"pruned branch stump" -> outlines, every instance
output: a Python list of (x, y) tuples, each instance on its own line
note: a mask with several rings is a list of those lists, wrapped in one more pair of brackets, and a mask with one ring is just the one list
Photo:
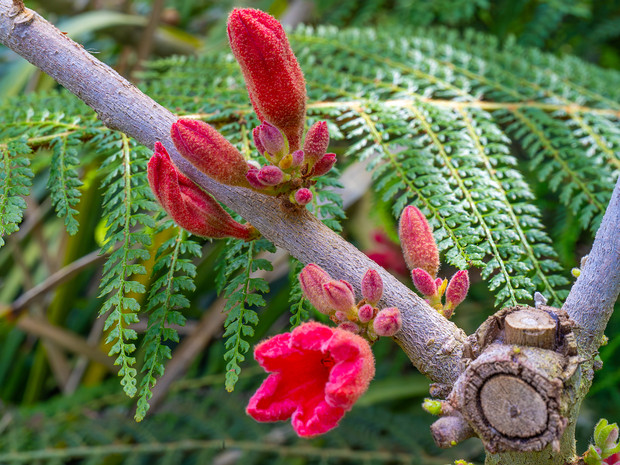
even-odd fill
[(565, 387), (578, 368), (577, 348), (572, 330), (573, 324), (564, 311), (546, 306), (537, 307), (516, 306), (504, 309), (487, 319), (473, 336), (469, 337), (464, 357), (467, 368), (454, 385), (447, 399), (442, 417), (430, 427), (437, 446), (449, 447), (464, 439), (475, 435), (481, 438), (488, 452), (493, 453), (512, 451), (540, 451), (550, 444), (557, 449), (566, 425), (570, 403)]

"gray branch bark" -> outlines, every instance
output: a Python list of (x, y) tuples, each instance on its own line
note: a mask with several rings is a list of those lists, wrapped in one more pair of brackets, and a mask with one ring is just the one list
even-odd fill
[(315, 263), (327, 270), (334, 278), (348, 280), (359, 291), (360, 280), (367, 268), (375, 268), (380, 272), (385, 286), (383, 305), (399, 307), (403, 314), (403, 329), (395, 338), (417, 368), (435, 382), (451, 385), (463, 369), (461, 359), (464, 332), (440, 315), (392, 276), (305, 211), (293, 216), (282, 211), (277, 200), (248, 190), (218, 184), (196, 169), (178, 154), (171, 140), (169, 130), (176, 116), (144, 94), (109, 67), (96, 59), (33, 11), (16, 6), (12, 0), (0, 0), (0, 41), (5, 45), (51, 76), (91, 107), (106, 126), (125, 133), (150, 148), (157, 141), (162, 142), (181, 171), (257, 228), (265, 237), (286, 250), (304, 263)]

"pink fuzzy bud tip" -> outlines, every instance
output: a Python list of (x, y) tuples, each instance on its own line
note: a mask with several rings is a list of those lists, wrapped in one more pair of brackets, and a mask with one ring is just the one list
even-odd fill
[(383, 282), (381, 277), (379, 273), (375, 270), (369, 269), (364, 275), (362, 279), (361, 286), (362, 295), (369, 303), (375, 304), (381, 299), (383, 292)]
[(360, 326), (354, 322), (350, 321), (346, 321), (341, 323), (338, 325), (338, 328), (355, 334), (359, 334), (360, 330)]
[(246, 178), (252, 188), (257, 189), (264, 189), (267, 187), (264, 183), (260, 181), (258, 177), (259, 169), (254, 168), (249, 170), (246, 174)]
[(304, 154), (303, 150), (297, 150), (292, 153), (292, 158), (291, 167), (297, 167), (301, 165), (303, 163), (304, 159)]
[(201, 171), (219, 183), (236, 186), (249, 187), (245, 176), (248, 170), (247, 162), (239, 151), (210, 125), (201, 121), (186, 119), (180, 119), (171, 126), (171, 137), (179, 153)]
[(345, 312), (340, 311), (336, 311), (332, 317), (332, 322), (333, 320), (336, 324), (337, 323), (348, 321), (348, 314)]
[(297, 327), (292, 332), (277, 335), (257, 345), (254, 352), (255, 360), (270, 374), (249, 401), (246, 411), (255, 420), (263, 422), (281, 421), (291, 418), (293, 428), (299, 436), (310, 437), (325, 433), (337, 426), (340, 420), (366, 390), (375, 373), (374, 360), (368, 341), (359, 336), (339, 328), (333, 328), (314, 322), (308, 322)]
[(331, 281), (330, 275), (317, 265), (313, 264), (309, 264), (303, 268), (299, 275), (299, 279), (302, 291), (311, 304), (320, 312), (329, 315), (333, 312), (327, 299), (323, 287), (323, 285)]
[(318, 162), (325, 154), (329, 144), (329, 134), (326, 121), (321, 121), (312, 125), (306, 135), (303, 148), (306, 159), (311, 166)]
[(451, 279), (446, 290), (446, 307), (453, 310), (464, 300), (468, 292), (469, 286), (469, 278), (467, 270), (459, 270)]
[(373, 327), (377, 335), (381, 336), (392, 337), (402, 328), (402, 321), (401, 314), (398, 308), (392, 307), (381, 309), (373, 321)]
[(348, 311), (355, 307), (355, 296), (348, 284), (341, 281), (330, 281), (322, 285), (328, 303), (331, 308), (337, 311), (349, 312)]
[(305, 188), (301, 188), (296, 191), (294, 195), (295, 201), (297, 204), (302, 205), (306, 205), (312, 201), (313, 195), (311, 191), (309, 189)]
[[(424, 270), (420, 268), (415, 268), (411, 274), (413, 283), (417, 290), (424, 296), (434, 296), (437, 292), (437, 288), (435, 280)], [(441, 283), (441, 279), (439, 279), (439, 283)]]
[(265, 154), (266, 150), (260, 139), (260, 125), (259, 127), (255, 127), (252, 131), (253, 140), (256, 148), (261, 155)]
[(264, 121), (258, 128), (258, 135), (264, 149), (269, 153), (276, 162), (288, 153), (288, 144), (284, 135), (274, 126), (266, 121)]
[(228, 37), (232, 51), (240, 66), (244, 76), (250, 99), (257, 115), (261, 121), (268, 121), (282, 131), (286, 137), (292, 151), (299, 149), (305, 121), (306, 101), (305, 79), (282, 27), (276, 19), (264, 12), (253, 9), (234, 9), (228, 19)]
[(258, 180), (263, 184), (269, 186), (275, 186), (279, 184), (283, 181), (284, 174), (281, 169), (277, 167), (272, 165), (262, 167), (258, 172), (257, 175)]
[(426, 219), (419, 209), (413, 206), (408, 206), (403, 211), (400, 219), (399, 228), (399, 235), (405, 260), (410, 269), (421, 268), (425, 270), (432, 278), (436, 277), (439, 266), (439, 253), (430, 227)]
[(147, 166), (147, 173), (149, 184), (159, 202), (167, 213), (179, 226), (196, 235), (215, 238), (233, 237), (249, 241), (259, 236), (255, 228), (248, 224), (241, 224), (234, 220), (219, 204), (213, 197), (202, 190), (174, 166), (167, 151), (161, 143), (157, 142), (155, 146), (155, 151)]
[(370, 321), (374, 318), (374, 308), (369, 304), (365, 304), (358, 309), (358, 318), (361, 323), (366, 323)]
[(332, 169), (336, 162), (336, 154), (332, 153), (327, 153), (315, 164), (312, 173), (312, 177), (317, 177), (325, 174)]

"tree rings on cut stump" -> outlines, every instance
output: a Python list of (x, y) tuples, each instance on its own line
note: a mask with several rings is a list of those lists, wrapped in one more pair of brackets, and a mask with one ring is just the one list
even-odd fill
[(533, 308), (528, 308), (508, 314), (505, 318), (505, 342), (508, 344), (513, 344), (550, 349), (554, 347), (557, 329), (557, 324), (550, 314), (544, 311)]
[(517, 377), (506, 375), (498, 375), (489, 379), (482, 387), (480, 391), (480, 404), (484, 415), (488, 423), (502, 434), (509, 437), (527, 438), (535, 436), (541, 433), (546, 429), (548, 417), (546, 402), (537, 391), (528, 384)]

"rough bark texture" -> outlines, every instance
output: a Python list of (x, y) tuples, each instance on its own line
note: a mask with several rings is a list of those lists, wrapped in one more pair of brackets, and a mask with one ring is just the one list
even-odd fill
[(51, 76), (95, 110), (101, 120), (106, 126), (124, 132), (146, 146), (152, 148), (157, 140), (165, 146), (174, 162), (185, 174), (251, 223), (267, 238), (305, 263), (313, 262), (327, 270), (334, 278), (348, 280), (356, 289), (359, 295), (361, 278), (367, 269), (376, 268), (384, 280), (385, 298), (380, 304), (398, 307), (403, 315), (403, 329), (395, 338), (417, 368), (431, 379), (442, 384), (452, 384), (461, 370), (461, 347), (466, 335), (452, 323), (446, 320), (392, 276), (305, 211), (294, 215), (282, 211), (277, 200), (248, 190), (218, 184), (196, 169), (178, 154), (171, 140), (169, 130), (176, 116), (144, 94), (113, 70), (93, 57), (77, 44), (35, 13), (27, 9), (20, 11), (11, 0), (0, 0), (0, 41)]

